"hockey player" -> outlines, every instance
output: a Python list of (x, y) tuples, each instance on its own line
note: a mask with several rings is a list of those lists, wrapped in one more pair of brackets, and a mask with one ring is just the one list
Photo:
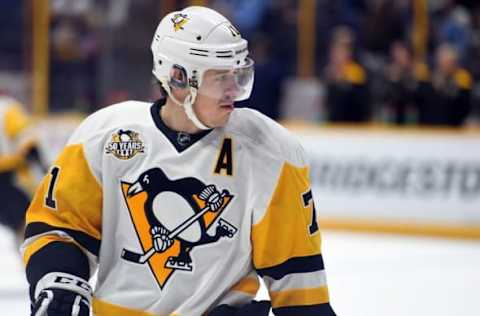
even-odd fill
[(17, 245), (23, 240), (25, 224), (25, 213), (36, 187), (45, 174), (54, 157), (60, 152), (73, 130), (73, 126), (78, 126), (78, 121), (70, 119), (49, 119), (33, 120), (28, 113), (23, 110), (23, 105), (15, 99), (5, 95), (0, 95), (0, 198), (3, 202), (0, 214), (0, 223), (11, 229), (15, 234)]
[(12, 230), (17, 237), (18, 241), (23, 240), (25, 212), (29, 203), (29, 196), (23, 180), (28, 179), (27, 162), (27, 158), (34, 158), (35, 154), (35, 150), (33, 140), (25, 136), (25, 132), (29, 127), (31, 122), (28, 116), (23, 110), (22, 105), (16, 100), (10, 97), (4, 95), (0, 95), (0, 199), (3, 201), (0, 213), (0, 222)]
[[(234, 102), (249, 98), (253, 82), (253, 62), (248, 56), (247, 42), (230, 22), (215, 11), (202, 7), (189, 7), (181, 11), (170, 13), (162, 19), (153, 37), (153, 73), (167, 97), (154, 103), (130, 101), (110, 106), (93, 114), (81, 124), (40, 185), (27, 213), (27, 225), (23, 252), (32, 305), (32, 315), (88, 315), (91, 306), (95, 315), (228, 316), (232, 315), (267, 316), (270, 308), (269, 302), (252, 302), (259, 286), (258, 275), (262, 276), (269, 291), (274, 315), (330, 316), (335, 314), (330, 306), (320, 243), (320, 234), (303, 149), (285, 129), (256, 111), (234, 108)], [(88, 281), (96, 270), (98, 274), (94, 292)]]

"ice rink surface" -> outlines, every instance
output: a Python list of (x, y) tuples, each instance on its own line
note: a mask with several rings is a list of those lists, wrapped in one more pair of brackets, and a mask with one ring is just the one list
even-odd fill
[[(323, 250), (332, 304), (338, 316), (480, 316), (480, 241), (464, 241), (382, 235), (354, 234), (328, 231), (323, 233)], [(4, 228), (0, 226), (0, 247), (2, 251), (0, 287), (0, 316), (13, 316), (28, 315), (27, 287), (21, 262), (14, 249), (12, 236)], [(265, 297), (266, 293), (263, 289), (258, 297)]]

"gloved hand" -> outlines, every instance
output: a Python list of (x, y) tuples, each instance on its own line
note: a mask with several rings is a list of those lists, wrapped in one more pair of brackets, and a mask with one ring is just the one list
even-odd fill
[(79, 277), (65, 273), (49, 273), (42, 278), (37, 284), (35, 292), (35, 299), (31, 306), (31, 316), (90, 316), (90, 305), (92, 294), (91, 288), (87, 281)]
[(226, 304), (218, 306), (208, 313), (208, 316), (268, 316), (270, 311), (271, 305), (271, 301), (251, 301), (251, 303), (244, 305), (240, 307), (235, 307), (227, 305)]
[(151, 232), (153, 244), (154, 248), (156, 252), (163, 252), (167, 250), (174, 242), (174, 240), (168, 237), (169, 233), (169, 232), (165, 227), (161, 226), (155, 226), (151, 228)]
[(215, 185), (208, 185), (200, 192), (199, 197), (201, 200), (205, 201), (207, 206), (209, 207), (210, 211), (215, 212), (219, 210), (223, 204), (224, 200), (220, 192), (216, 189)]

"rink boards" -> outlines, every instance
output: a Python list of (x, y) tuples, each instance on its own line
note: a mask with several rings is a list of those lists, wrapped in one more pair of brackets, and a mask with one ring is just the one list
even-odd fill
[(466, 238), (480, 238), (480, 134), (479, 130), (419, 129), (410, 129), (367, 127), (362, 128), (340, 127), (322, 127), (288, 126), (299, 137), (309, 157), (311, 166), (311, 180), (317, 208), (323, 227), (351, 230), (436, 235)]

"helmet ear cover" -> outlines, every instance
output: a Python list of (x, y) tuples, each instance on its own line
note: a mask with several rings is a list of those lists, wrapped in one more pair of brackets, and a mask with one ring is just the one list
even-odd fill
[(184, 89), (188, 87), (188, 77), (187, 72), (185, 68), (177, 64), (174, 64), (171, 69), (170, 72), (170, 79), (169, 83), (171, 87), (177, 88)]

